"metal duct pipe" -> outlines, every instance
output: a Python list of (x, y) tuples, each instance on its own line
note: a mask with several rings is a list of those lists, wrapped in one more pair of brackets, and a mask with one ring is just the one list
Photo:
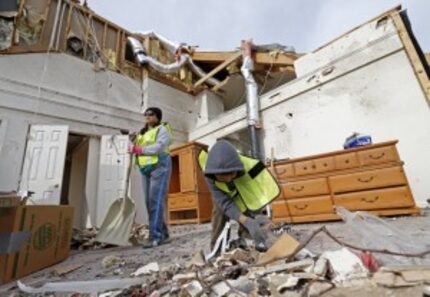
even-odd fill
[(250, 137), (251, 143), (251, 148), (253, 158), (261, 159), (261, 154), (259, 140), (259, 125), (260, 123), (259, 108), (258, 87), (252, 74), (254, 67), (253, 61), (250, 55), (245, 55), (243, 59), (243, 63), (241, 68), (241, 72), (245, 80), (247, 109), (247, 118)]
[[(135, 57), (138, 63), (142, 66), (148, 64), (152, 68), (157, 71), (166, 74), (176, 72), (186, 63), (190, 66), (190, 68), (196, 75), (203, 78), (206, 74), (201, 68), (194, 64), (191, 58), (188, 54), (181, 54), (179, 58), (176, 62), (169, 64), (163, 64), (151, 57), (146, 55), (143, 47), (140, 41), (132, 37), (128, 37), (127, 40), (131, 46)], [(219, 81), (213, 78), (209, 78), (206, 82), (211, 85), (215, 85), (219, 83)]]
[(163, 36), (152, 31), (147, 31), (143, 32), (139, 32), (139, 34), (145, 37), (152, 37), (157, 39), (162, 43), (164, 47), (172, 53), (176, 53), (176, 51), (184, 44), (179, 44), (167, 39)]

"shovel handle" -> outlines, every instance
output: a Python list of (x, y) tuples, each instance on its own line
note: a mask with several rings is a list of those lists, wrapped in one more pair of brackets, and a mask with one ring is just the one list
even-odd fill
[(128, 153), (129, 159), (128, 167), (127, 169), (125, 183), (125, 196), (129, 195), (128, 194), (130, 179), (132, 167), (133, 159), (133, 155), (130, 153)]

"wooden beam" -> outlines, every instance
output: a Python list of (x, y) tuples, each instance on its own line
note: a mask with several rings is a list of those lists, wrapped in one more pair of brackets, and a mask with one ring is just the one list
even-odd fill
[(257, 64), (263, 64), (284, 65), (293, 65), (294, 61), (299, 57), (295, 54), (289, 53), (281, 53), (275, 54), (265, 53), (261, 53), (257, 52), (254, 58), (254, 62)]
[(216, 85), (211, 89), (214, 92), (216, 92), (221, 88), (229, 81), (230, 77), (229, 75), (228, 77), (227, 77), (222, 81)]
[(237, 52), (197, 52), (199, 51), (195, 52), (190, 56), (192, 57), (193, 61), (198, 62), (219, 63), (223, 63), (222, 62), (228, 59)]
[(236, 52), (236, 53), (222, 63), (211, 71), (206, 75), (199, 80), (194, 84), (194, 88), (198, 87), (200, 85), (212, 77), (217, 73), (223, 69), (242, 56), (241, 52)]
[(400, 15), (400, 11), (392, 12), (390, 16), (393, 21), (408, 58), (411, 64), (415, 74), (421, 86), (423, 92), (427, 99), (427, 102), (430, 106), (430, 81), (424, 68), (424, 66), (412, 41), (408, 31), (405, 24)]
[[(267, 52), (258, 52), (253, 56), (255, 64), (262, 64), (285, 65), (292, 65), (295, 60), (303, 54), (289, 53), (279, 53), (275, 55)], [(191, 56), (194, 62), (198, 62), (213, 63), (221, 63), (225, 61), (234, 56), (236, 52), (194, 52)]]

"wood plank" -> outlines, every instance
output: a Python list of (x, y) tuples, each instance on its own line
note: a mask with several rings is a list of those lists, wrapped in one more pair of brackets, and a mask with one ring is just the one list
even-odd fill
[(71, 20), (75, 7), (76, 6), (72, 3), (69, 4), (69, 9), (68, 13), (65, 27), (65, 31), (63, 32), (64, 36), (63, 44), (62, 45), (60, 50), (66, 51), (67, 49), (67, 42), (68, 38), (67, 38), (71, 28)]
[(430, 81), (424, 68), (424, 66), (410, 37), (407, 29), (400, 15), (400, 12), (397, 12), (390, 15), (397, 29), (400, 39), (403, 44), (408, 58), (414, 70), (414, 72), (427, 99), (428, 104), (430, 104)]
[(200, 85), (212, 77), (217, 73), (222, 70), (236, 60), (242, 56), (241, 52), (236, 52), (236, 53), (222, 63), (211, 71), (209, 73), (199, 80), (194, 84), (194, 88), (198, 87)]
[(106, 45), (106, 41), (107, 31), (108, 28), (107, 23), (104, 23), (103, 29), (102, 44), (102, 50), (104, 50)]
[[(280, 53), (274, 56), (269, 53), (265, 52), (257, 52), (254, 56), (254, 62), (257, 64), (268, 64), (288, 66), (292, 66), (295, 60), (303, 54), (289, 53)], [(191, 56), (193, 60), (197, 62), (215, 63), (221, 63), (229, 59), (235, 55), (236, 51), (228, 52), (212, 52), (214, 51), (207, 52), (195, 51)]]
[(293, 65), (295, 60), (300, 56), (302, 56), (300, 54), (286, 53), (279, 53), (275, 56), (270, 54), (271, 53), (263, 53), (257, 52), (256, 54), (255, 52), (254, 62), (257, 64), (265, 64), (282, 65), (286, 66), (291, 65)]
[(230, 78), (230, 76), (227, 77), (222, 81), (216, 85), (211, 89), (214, 92), (216, 92), (225, 85), (226, 85)]

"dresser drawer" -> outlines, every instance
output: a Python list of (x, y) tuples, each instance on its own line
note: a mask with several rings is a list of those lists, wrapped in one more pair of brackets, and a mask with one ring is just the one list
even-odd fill
[(293, 164), (282, 164), (278, 165), (275, 165), (272, 173), (277, 180), (284, 180), (289, 177), (293, 177), (294, 175), (294, 168)]
[(272, 203), (272, 214), (273, 218), (282, 218), (289, 217), (289, 213), (285, 199), (281, 201), (277, 200), (276, 201)]
[(168, 208), (171, 209), (181, 209), (197, 207), (197, 197), (193, 195), (180, 195), (182, 196), (173, 197), (169, 197), (168, 200)]
[(329, 213), (334, 213), (332, 202), (330, 196), (319, 196), (317, 197), (312, 197), (297, 199), (293, 199), (287, 200), (288, 205), (290, 212), (292, 216), (298, 216), (314, 214)]
[(323, 158), (320, 158), (313, 160), (313, 163), (314, 173), (318, 173), (331, 171), (335, 170), (335, 166), (334, 157), (327, 157)]
[(286, 198), (300, 197), (309, 196), (315, 196), (329, 193), (329, 189), (326, 178), (318, 178), (316, 179), (304, 180), (302, 181), (288, 182), (281, 185), (283, 196)]
[(294, 167), (295, 175), (299, 176), (302, 175), (307, 175), (315, 173), (315, 165), (314, 165), (312, 160), (307, 160), (309, 161), (302, 161), (294, 163)]
[(353, 210), (369, 210), (374, 209), (397, 208), (407, 207), (414, 206), (414, 202), (407, 187), (397, 187), (395, 188), (390, 188), (379, 190), (367, 191), (363, 191), (356, 193), (337, 195), (334, 198), (336, 206), (342, 206), (348, 209)]
[(398, 154), (396, 150), (395, 146), (385, 146), (387, 147), (383, 147), (371, 149), (360, 152), (358, 152), (359, 159), (361, 164), (364, 165), (370, 165), (383, 163), (396, 161), (400, 161)]
[(359, 190), (372, 189), (393, 186), (402, 185), (406, 184), (406, 180), (404, 174), (402, 166), (392, 167), (366, 171), (329, 177), (329, 181), (331, 186), (332, 191), (337, 193), (342, 192), (346, 192)]
[(335, 166), (337, 170), (340, 170), (352, 168), (359, 167), (360, 162), (359, 164), (358, 158), (356, 153), (343, 153), (339, 155), (334, 157), (335, 159)]

